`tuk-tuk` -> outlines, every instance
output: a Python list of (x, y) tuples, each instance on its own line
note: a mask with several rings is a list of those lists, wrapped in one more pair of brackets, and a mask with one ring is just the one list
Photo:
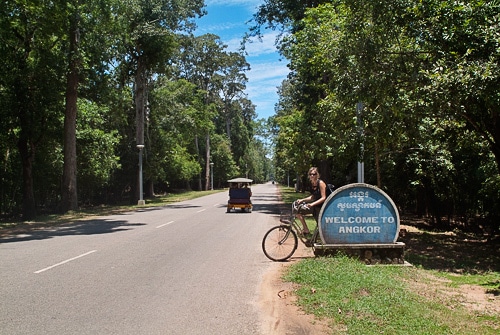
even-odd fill
[(232, 209), (240, 209), (244, 212), (251, 213), (252, 209), (252, 203), (250, 199), (252, 194), (250, 186), (253, 180), (245, 178), (236, 178), (227, 181), (229, 184), (229, 198), (227, 206), (227, 213), (231, 212)]

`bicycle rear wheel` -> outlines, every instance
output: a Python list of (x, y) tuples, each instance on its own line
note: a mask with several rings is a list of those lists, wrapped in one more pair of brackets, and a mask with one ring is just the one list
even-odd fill
[(262, 243), (262, 248), (265, 255), (270, 259), (274, 261), (284, 261), (291, 257), (297, 248), (298, 246), (298, 239), (296, 234), (294, 230), (288, 225), (281, 225), (271, 228), (264, 236)]

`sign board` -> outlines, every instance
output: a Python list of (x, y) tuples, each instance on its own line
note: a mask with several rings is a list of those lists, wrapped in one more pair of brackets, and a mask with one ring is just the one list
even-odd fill
[(400, 223), (399, 214), (395, 205), (390, 197), (381, 190), (374, 186), (362, 183), (357, 183), (344, 186), (334, 191), (327, 199), (322, 207), (318, 221), (321, 240), (325, 244), (374, 244), (395, 243), (398, 237)]

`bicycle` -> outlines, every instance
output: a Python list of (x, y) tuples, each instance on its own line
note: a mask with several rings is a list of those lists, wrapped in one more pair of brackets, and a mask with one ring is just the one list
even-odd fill
[(296, 215), (302, 207), (307, 206), (307, 204), (296, 201), (291, 204), (292, 209), (290, 214), (280, 214), (280, 220), (281, 224), (273, 227), (266, 232), (262, 241), (262, 249), (267, 258), (274, 261), (285, 261), (293, 255), (297, 248), (299, 238), (308, 247), (313, 247), (319, 235), (318, 225), (316, 225), (311, 237), (307, 237), (304, 235), (301, 223), (296, 221)]

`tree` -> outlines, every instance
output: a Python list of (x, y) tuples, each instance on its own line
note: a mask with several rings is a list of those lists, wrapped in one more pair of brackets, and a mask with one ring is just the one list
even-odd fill
[(66, 87), (66, 103), (64, 123), (64, 160), (61, 205), (62, 212), (66, 212), (69, 210), (75, 210), (78, 208), (76, 147), (76, 130), (77, 108), (78, 91), (80, 68), (82, 62), (80, 52), (80, 2), (77, 0), (75, 4), (68, 4), (69, 10), (68, 41), (69, 39), (68, 56), (68, 67)]
[(500, 8), (495, 1), (469, 1), (456, 3), (447, 3), (435, 2), (425, 6), (421, 5), (415, 8), (416, 28), (426, 38), (421, 41), (421, 47), (428, 52), (427, 65), (423, 70), (430, 83), (421, 90), (429, 96), (433, 110), (439, 110), (443, 117), (454, 117), (462, 119), (487, 142), (496, 160), (499, 174), (500, 174), (500, 116), (498, 112), (500, 101), (497, 93), (500, 80), (499, 62), (500, 56), (500, 42), (498, 38), (499, 30)]
[(17, 2), (3, 2), (0, 8), (0, 22), (2, 41), (0, 48), (4, 61), (0, 78), (0, 86), (3, 92), (6, 113), (2, 123), (8, 126), (8, 130), (17, 146), (21, 162), (22, 180), (22, 209), (23, 219), (29, 220), (35, 217), (36, 213), (35, 184), (33, 177), (33, 165), (35, 161), (37, 151), (54, 132), (58, 125), (57, 111), (61, 109), (61, 88), (64, 87), (63, 80), (64, 62), (58, 62), (61, 58), (60, 29), (65, 27), (63, 8), (58, 7), (58, 3), (41, 1), (30, 6), (24, 6)]
[(249, 65), (242, 54), (231, 52), (226, 54), (221, 54), (221, 61), (223, 64), (221, 70), (216, 79), (222, 101), (221, 115), (225, 123), (226, 134), (229, 140), (231, 137), (231, 126), (233, 118), (237, 117), (234, 112), (238, 112), (232, 108), (233, 101), (243, 97), (243, 92), (246, 87), (247, 78), (243, 71), (249, 70)]
[[(223, 44), (218, 36), (211, 34), (207, 34), (197, 37), (185, 38), (183, 42), (178, 64), (178, 76), (187, 80), (193, 83), (201, 90), (205, 92), (204, 102), (206, 105), (213, 104), (217, 105), (220, 109), (217, 118), (222, 121), (225, 127), (224, 130), (230, 137), (230, 129), (231, 123), (237, 118), (234, 114), (234, 99), (242, 95), (246, 78), (242, 72), (246, 70), (248, 66), (243, 56), (235, 53), (227, 53), (225, 50), (227, 46)], [(210, 139), (211, 135), (209, 128), (205, 128), (205, 155), (204, 159), (199, 152), (200, 164), (204, 162), (205, 180), (205, 189), (209, 188), (209, 175), (211, 155), (211, 143)], [(202, 134), (195, 134), (196, 148), (200, 147), (198, 140)], [(201, 190), (201, 175), (199, 181), (199, 187)], [(213, 127), (214, 123), (210, 126)]]
[[(498, 103), (495, 91), (498, 81), (497, 64), (498, 6), (490, 2), (452, 2), (433, 1), (421, 2), (408, 0), (395, 2), (338, 1), (323, 5), (311, 4), (311, 9), (302, 8), (294, 1), (266, 1), (258, 15), (257, 24), (267, 23), (274, 27), (281, 25), (291, 34), (278, 41), (283, 55), (289, 59), (292, 72), (275, 118), (278, 131), (278, 159), (292, 157), (291, 148), (287, 146), (287, 138), (292, 138), (295, 145), (304, 146), (300, 161), (314, 162), (326, 157), (347, 170), (356, 160), (362, 159), (368, 163), (367, 177), (382, 187), (389, 187), (408, 204), (412, 201), (420, 208), (425, 207), (439, 221), (444, 213), (438, 209), (446, 208), (447, 213), (459, 213), (464, 202), (458, 200), (462, 184), (454, 176), (459, 167), (464, 171), (460, 159), (472, 154), (485, 166), (489, 166), (489, 157), (481, 150), (487, 142), (496, 157), (497, 137), (495, 107)], [(479, 192), (471, 188), (469, 206), (474, 207)], [(356, 115), (356, 102), (363, 102), (362, 115)], [(465, 150), (454, 146), (458, 138), (464, 148), (473, 147), (477, 150)], [(471, 165), (470, 175), (480, 175), (482, 169), (474, 169)], [(364, 144), (364, 155), (358, 155), (360, 143)], [(359, 120), (363, 130), (361, 137), (358, 130)], [(309, 130), (306, 134), (299, 132), (307, 126)], [(471, 144), (481, 138), (480, 142), (477, 147)], [(350, 175), (344, 169), (342, 175)]]
[(212, 106), (203, 104), (205, 92), (197, 89), (195, 85), (185, 80), (169, 80), (165, 77), (160, 77), (155, 83), (150, 96), (151, 106), (150, 127), (148, 138), (150, 153), (147, 172), (149, 180), (172, 184), (180, 182), (189, 189), (189, 181), (200, 173), (202, 167), (198, 164), (193, 139), (193, 133), (197, 133), (209, 125), (215, 114)]
[(125, 29), (122, 36), (123, 48), (126, 52), (122, 60), (127, 63), (126, 67), (133, 73), (134, 80), (133, 95), (135, 104), (136, 126), (136, 132), (135, 141), (137, 145), (144, 145), (144, 121), (146, 117), (145, 112), (147, 108), (150, 77), (155, 73), (161, 74), (166, 71), (168, 62), (172, 57), (176, 41), (175, 33), (182, 31), (191, 31), (194, 26), (192, 19), (203, 14), (202, 7), (204, 3), (200, 0), (179, 0), (175, 1), (163, 0), (156, 0), (148, 2), (134, 0), (123, 5), (121, 13), (123, 17), (122, 25)]
[(213, 166), (214, 170), (213, 174), (214, 180), (214, 188), (221, 188), (226, 185), (226, 181), (236, 176), (239, 176), (240, 174), (237, 164), (234, 160), (230, 145), (229, 140), (225, 135), (214, 134), (212, 137), (212, 144), (213, 148), (211, 152), (214, 164)]
[(89, 203), (93, 203), (96, 201), (105, 202), (107, 199), (107, 188), (110, 184), (113, 171), (120, 168), (120, 159), (117, 153), (118, 144), (121, 139), (117, 130), (112, 128), (111, 117), (108, 106), (101, 106), (94, 102), (84, 99), (78, 99), (78, 115), (76, 129), (77, 169), (78, 173), (77, 177), (79, 181), (79, 198), (82, 202)]
[[(221, 70), (222, 66), (221, 59), (226, 47), (220, 40), (218, 36), (211, 34), (208, 34), (197, 37), (190, 37), (183, 40), (182, 48), (179, 57), (179, 77), (185, 79), (194, 84), (201, 90), (205, 91), (204, 104), (216, 104), (218, 101), (218, 88), (216, 80), (217, 73)], [(204, 188), (208, 190), (209, 184), (210, 154), (210, 131), (213, 127), (213, 123), (204, 127), (205, 134), (196, 134), (194, 139), (196, 146), (200, 164), (204, 162), (205, 168), (205, 184)], [(205, 158), (201, 155), (199, 139), (202, 135), (205, 139)], [(198, 180), (198, 189), (202, 190), (202, 178), (200, 173)]]

